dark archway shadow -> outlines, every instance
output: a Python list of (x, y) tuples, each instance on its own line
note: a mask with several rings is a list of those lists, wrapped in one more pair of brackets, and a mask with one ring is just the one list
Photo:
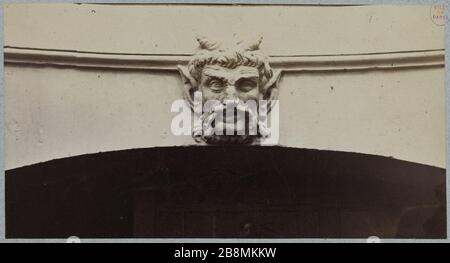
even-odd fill
[(446, 238), (446, 206), (445, 169), (378, 156), (353, 153), (290, 148), (285, 147), (192, 146), (188, 147), (163, 147), (127, 150), (85, 155), (49, 161), (6, 171), (6, 238), (65, 238), (69, 236), (78, 236), (82, 238), (99, 238), (164, 237), (191, 238), (366, 238), (374, 235), (383, 238)]

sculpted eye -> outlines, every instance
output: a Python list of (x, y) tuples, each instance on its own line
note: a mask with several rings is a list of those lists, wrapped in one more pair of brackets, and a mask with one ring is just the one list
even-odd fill
[(224, 86), (224, 85), (223, 81), (215, 79), (208, 81), (208, 85), (211, 89), (212, 90), (217, 92), (222, 90)]
[(257, 82), (254, 80), (246, 79), (242, 79), (244, 80), (239, 81), (237, 87), (242, 91), (247, 92), (257, 87)]

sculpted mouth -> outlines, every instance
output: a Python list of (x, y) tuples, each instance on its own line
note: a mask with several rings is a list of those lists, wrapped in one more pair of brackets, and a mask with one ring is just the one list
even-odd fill
[(206, 137), (214, 136), (218, 137), (243, 136), (256, 135), (257, 131), (257, 123), (255, 123), (255, 116), (257, 119), (257, 113), (253, 113), (254, 111), (244, 105), (226, 105), (222, 104), (214, 107), (206, 113), (204, 114), (203, 121), (203, 136)]
[(233, 113), (227, 112), (225, 110), (224, 114), (224, 118), (223, 119), (225, 123), (236, 123), (240, 121), (245, 120), (245, 115), (247, 114), (246, 110), (245, 112), (239, 112), (238, 109), (235, 108)]
[(240, 135), (248, 135), (249, 131), (249, 111), (240, 111), (235, 108), (233, 112), (224, 113), (223, 118), (216, 121), (213, 125), (216, 132), (219, 131), (221, 132), (218, 134), (227, 135), (231, 135), (229, 131), (233, 131), (233, 134)]

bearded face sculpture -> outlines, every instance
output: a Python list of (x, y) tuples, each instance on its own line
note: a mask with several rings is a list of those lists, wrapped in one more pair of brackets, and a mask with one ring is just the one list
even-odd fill
[(280, 71), (271, 70), (268, 57), (263, 54), (259, 48), (262, 37), (249, 42), (239, 42), (230, 46), (224, 46), (218, 42), (204, 37), (196, 37), (199, 44), (199, 49), (186, 66), (178, 66), (183, 82), (185, 98), (193, 110), (197, 106), (199, 97), (202, 110), (198, 117), (199, 124), (194, 126), (192, 134), (197, 142), (203, 141), (209, 144), (231, 143), (236, 144), (246, 144), (253, 143), (267, 134), (267, 129), (258, 111), (261, 107), (262, 102), (268, 102), (263, 106), (268, 114), (278, 94), (278, 85), (280, 78)]

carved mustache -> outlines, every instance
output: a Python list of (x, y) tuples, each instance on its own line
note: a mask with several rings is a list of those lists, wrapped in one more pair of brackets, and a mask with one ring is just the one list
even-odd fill
[(269, 136), (270, 132), (265, 122), (267, 116), (258, 116), (257, 111), (246, 105), (238, 102), (231, 102), (224, 104), (219, 104), (212, 107), (206, 112), (201, 115), (199, 123), (193, 127), (192, 137), (198, 142), (203, 138), (213, 136), (216, 130), (214, 121), (221, 117), (225, 118), (227, 110), (233, 109), (234, 111), (233, 117), (236, 122), (240, 116), (244, 116), (245, 119), (248, 119), (248, 123), (249, 125), (248, 130), (254, 132), (254, 135), (258, 134), (263, 137)]

